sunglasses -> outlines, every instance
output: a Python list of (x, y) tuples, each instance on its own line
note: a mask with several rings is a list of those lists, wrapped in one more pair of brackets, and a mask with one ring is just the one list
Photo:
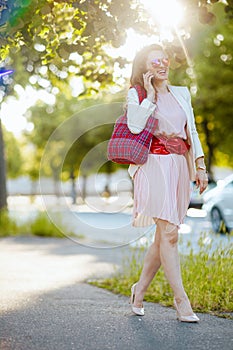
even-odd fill
[(169, 58), (165, 58), (159, 59), (161, 58), (156, 58), (152, 60), (151, 63), (153, 67), (159, 67), (161, 64), (162, 62), (164, 66), (167, 67), (170, 65), (170, 61)]

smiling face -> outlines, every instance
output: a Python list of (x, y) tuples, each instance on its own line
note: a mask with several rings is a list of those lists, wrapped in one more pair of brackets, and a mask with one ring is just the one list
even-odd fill
[(169, 61), (168, 57), (165, 52), (164, 52), (160, 50), (153, 50), (148, 54), (147, 63), (147, 70), (154, 74), (155, 80), (166, 80), (168, 79), (169, 69)]

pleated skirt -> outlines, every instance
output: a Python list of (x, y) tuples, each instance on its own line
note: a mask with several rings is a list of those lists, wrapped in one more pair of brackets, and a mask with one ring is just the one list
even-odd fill
[(182, 223), (187, 212), (190, 200), (191, 190), (187, 161), (183, 155), (173, 154), (163, 155), (149, 154), (147, 162), (143, 165), (139, 167), (134, 177), (134, 197), (133, 220), (132, 225), (136, 227), (149, 226), (155, 223), (154, 219), (160, 219), (165, 220), (173, 224), (178, 226)]

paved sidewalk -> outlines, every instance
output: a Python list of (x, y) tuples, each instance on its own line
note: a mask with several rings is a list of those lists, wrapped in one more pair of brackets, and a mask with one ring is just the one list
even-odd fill
[(128, 349), (195, 350), (203, 349), (228, 350), (233, 349), (232, 321), (204, 314), (198, 314), (201, 320), (200, 324), (190, 324), (180, 323), (176, 320), (174, 309), (162, 307), (158, 304), (145, 303), (145, 317), (134, 316), (131, 312), (127, 297), (113, 294), (105, 290), (94, 287), (85, 283), (86, 278), (99, 278), (108, 276), (120, 267), (122, 257), (129, 253), (127, 247), (120, 249), (96, 249), (83, 247), (75, 244), (67, 239), (42, 239), (34, 237), (30, 238), (8, 238), (0, 240), (0, 279), (1, 287), (0, 316), (0, 350), (96, 350), (115, 349), (124, 350)]

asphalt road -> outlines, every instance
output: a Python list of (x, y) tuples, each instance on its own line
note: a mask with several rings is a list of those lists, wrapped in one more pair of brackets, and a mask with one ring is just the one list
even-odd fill
[[(62, 232), (68, 237), (70, 232), (76, 233), (78, 235), (84, 235), (86, 239), (85, 243), (86, 245), (98, 248), (107, 247), (139, 246), (151, 243), (154, 239), (155, 225), (147, 227), (132, 227), (132, 213), (128, 212), (118, 213), (111, 213), (79, 212), (65, 211), (61, 213), (63, 224), (59, 226)], [(228, 245), (229, 239), (233, 241), (233, 237), (229, 238), (229, 235), (222, 235), (214, 233), (212, 230), (211, 222), (206, 219), (203, 210), (189, 209), (188, 214), (185, 218), (184, 223), (180, 225), (179, 231), (180, 243), (180, 252), (185, 253), (187, 252), (187, 246), (188, 242), (192, 242), (192, 248), (196, 253), (199, 249), (198, 240), (205, 235), (205, 242), (206, 244), (211, 241), (213, 242), (213, 248), (220, 243)], [(54, 223), (59, 223), (59, 214), (48, 212), (52, 216)], [(75, 240), (78, 243), (82, 243), (78, 236)]]
[[(71, 198), (67, 197), (56, 198), (55, 196), (46, 196), (44, 197), (36, 196), (32, 199), (29, 197), (9, 197), (9, 210), (12, 216), (18, 221), (26, 222), (28, 220), (34, 219), (39, 212), (45, 210), (50, 218), (65, 236), (69, 237), (71, 232), (77, 234), (75, 241), (79, 244), (85, 244), (90, 247), (102, 248), (105, 247), (121, 247), (129, 245), (133, 246), (147, 244), (151, 242), (154, 236), (155, 226), (147, 227), (132, 227), (132, 200), (131, 195), (125, 194), (116, 198), (112, 197), (105, 199), (101, 197), (87, 197), (86, 202), (76, 205), (72, 205)], [(179, 233), (181, 238), (180, 249), (185, 254), (187, 242), (191, 240), (194, 251), (198, 251), (198, 240), (204, 232), (206, 235), (206, 242), (213, 239), (214, 243), (218, 244), (220, 240), (224, 244), (228, 244), (228, 240), (226, 236), (213, 233), (210, 221), (206, 218), (204, 210), (198, 210), (193, 208), (189, 208), (183, 224), (180, 227)], [(80, 235), (85, 237), (85, 243), (79, 239)]]
[(78, 245), (68, 239), (22, 238), (6, 238), (0, 240), (0, 270), (1, 288), (0, 317), (0, 350), (100, 350), (111, 349), (124, 350), (128, 349), (195, 350), (213, 349), (229, 350), (233, 348), (232, 321), (205, 314), (198, 314), (201, 320), (200, 324), (188, 324), (177, 322), (174, 309), (163, 307), (158, 304), (145, 303), (145, 317), (139, 317), (132, 314), (129, 306), (127, 297), (113, 294), (85, 283), (86, 279), (101, 278), (108, 276), (121, 266), (122, 257), (129, 253), (129, 247), (110, 249), (96, 249)]

